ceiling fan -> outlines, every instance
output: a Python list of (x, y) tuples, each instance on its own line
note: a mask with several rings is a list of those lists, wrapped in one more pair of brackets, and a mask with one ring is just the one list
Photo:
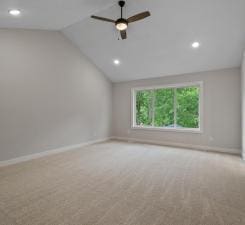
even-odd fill
[(127, 19), (123, 18), (123, 8), (125, 5), (125, 1), (119, 1), (118, 3), (121, 8), (121, 18), (120, 18), (116, 20), (100, 17), (92, 15), (91, 18), (103, 21), (108, 22), (114, 23), (116, 27), (116, 29), (120, 31), (121, 37), (123, 40), (127, 38), (127, 32), (128, 24), (134, 22), (144, 19), (147, 17), (149, 17), (151, 15), (149, 11), (146, 11), (135, 15)]

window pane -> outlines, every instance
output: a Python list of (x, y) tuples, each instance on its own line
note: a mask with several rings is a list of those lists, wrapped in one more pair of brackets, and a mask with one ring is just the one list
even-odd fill
[(176, 94), (177, 106), (176, 111), (177, 113), (176, 118), (177, 122), (176, 126), (178, 127), (191, 128), (199, 128), (199, 87), (188, 87), (184, 88), (180, 88), (176, 89)]
[(157, 89), (159, 90), (155, 90), (154, 95), (155, 93), (155, 109), (154, 126), (159, 127), (174, 127), (174, 90), (172, 89)]
[(144, 91), (137, 91), (136, 98), (136, 124), (139, 126), (144, 126), (142, 125), (148, 126), (152, 126), (152, 117), (153, 111), (152, 113), (153, 99), (153, 91), (151, 90), (146, 90)]

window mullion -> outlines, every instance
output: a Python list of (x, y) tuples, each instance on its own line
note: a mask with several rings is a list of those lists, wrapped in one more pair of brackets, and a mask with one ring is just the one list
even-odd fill
[(152, 90), (153, 99), (152, 100), (152, 111), (151, 109), (152, 115), (152, 125), (154, 128), (155, 124), (155, 92), (156, 91)]
[(177, 126), (177, 90), (178, 89), (174, 88), (174, 128), (178, 127)]

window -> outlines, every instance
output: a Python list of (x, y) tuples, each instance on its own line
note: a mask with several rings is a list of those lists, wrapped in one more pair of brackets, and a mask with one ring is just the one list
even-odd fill
[(132, 90), (133, 104), (132, 108), (133, 116), (132, 118), (133, 128), (147, 128), (167, 130), (194, 131), (201, 132), (201, 102), (202, 82), (188, 84), (167, 86), (161, 87), (137, 88)]

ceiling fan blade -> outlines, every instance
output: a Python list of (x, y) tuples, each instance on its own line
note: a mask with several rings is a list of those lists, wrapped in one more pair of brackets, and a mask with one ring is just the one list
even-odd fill
[(122, 30), (121, 32), (120, 30), (121, 38), (124, 39), (122, 40), (127, 39), (127, 34), (126, 30)]
[(129, 18), (128, 18), (127, 22), (128, 20), (128, 23), (130, 23), (138, 21), (150, 16), (151, 15), (149, 11), (145, 11), (145, 12), (140, 13)]
[(116, 23), (115, 22), (115, 21), (111, 19), (100, 17), (92, 15), (91, 18), (103, 21), (108, 22)]

